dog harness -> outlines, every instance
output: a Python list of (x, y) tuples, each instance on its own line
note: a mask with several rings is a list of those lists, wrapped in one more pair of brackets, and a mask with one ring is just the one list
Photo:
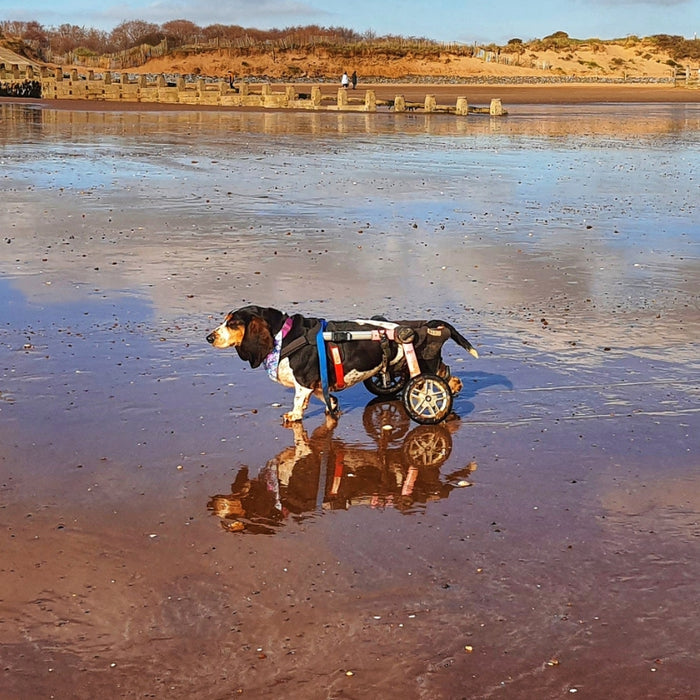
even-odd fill
[(319, 362), (320, 374), (323, 394), (326, 405), (329, 411), (331, 411), (330, 390), (329, 391), (328, 372), (326, 350), (325, 342), (323, 336), (327, 323), (325, 319), (320, 319), (320, 327), (316, 339)]
[(335, 386), (339, 390), (345, 387), (344, 377), (344, 371), (339, 346), (334, 343), (329, 343), (329, 348), (331, 359), (333, 363), (335, 374)]
[(345, 386), (343, 365), (339, 346), (335, 343), (331, 341), (325, 341), (324, 336), (324, 332), (326, 331), (327, 323), (325, 319), (320, 319), (320, 327), (316, 337), (316, 341), (319, 359), (319, 365), (323, 395), (327, 407), (329, 412), (333, 412), (332, 404), (330, 398), (330, 393), (328, 373), (327, 348), (330, 353), (331, 360), (333, 364), (335, 376), (335, 387), (339, 390)]

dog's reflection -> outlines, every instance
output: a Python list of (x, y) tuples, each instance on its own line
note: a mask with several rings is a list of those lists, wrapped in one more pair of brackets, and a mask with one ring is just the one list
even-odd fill
[(392, 507), (406, 513), (425, 508), (428, 502), (446, 498), (454, 488), (469, 486), (468, 476), (477, 468), (473, 461), (444, 475), (441, 469), (452, 452), (452, 435), (460, 425), (458, 418), (435, 425), (421, 425), (408, 432), (410, 420), (399, 402), (377, 400), (365, 408), (362, 424), (375, 445), (371, 447), (349, 443), (334, 437), (335, 421), (329, 419), (309, 436), (301, 423), (292, 424), (294, 443), (268, 462), (255, 478), (251, 478), (247, 466), (240, 467), (229, 494), (213, 495), (207, 505), (225, 530), (273, 534), (289, 517), (300, 521), (326, 510), (347, 509), (351, 506), (361, 504), (376, 508)]

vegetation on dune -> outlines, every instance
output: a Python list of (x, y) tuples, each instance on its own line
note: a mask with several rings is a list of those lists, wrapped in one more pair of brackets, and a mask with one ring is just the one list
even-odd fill
[(656, 46), (661, 50), (668, 51), (672, 58), (677, 61), (690, 59), (695, 60), (700, 59), (700, 40), (696, 39), (690, 40), (684, 38), (680, 36), (660, 34), (649, 37), (648, 41)]
[(562, 72), (567, 61), (600, 73), (634, 68), (634, 62), (614, 56), (606, 61), (592, 60), (590, 54), (604, 52), (616, 46), (636, 49), (636, 55), (645, 61), (653, 59), (672, 67), (700, 59), (700, 40), (673, 35), (656, 35), (644, 38), (633, 36), (610, 40), (572, 38), (563, 30), (528, 42), (515, 37), (502, 46), (437, 42), (423, 37), (378, 36), (371, 32), (360, 33), (343, 27), (299, 26), (266, 30), (218, 24), (201, 27), (188, 20), (178, 19), (159, 25), (141, 20), (123, 21), (110, 32), (67, 24), (47, 28), (37, 22), (0, 21), (0, 39), (17, 53), (50, 63), (91, 67), (104, 66), (135, 68), (154, 58), (180, 59), (215, 52), (247, 61), (266, 55), (287, 66), (289, 75), (301, 75), (306, 71), (295, 63), (300, 53), (309, 58), (329, 59), (333, 62), (363, 59), (383, 60), (389, 62), (404, 59), (450, 62), (465, 57), (480, 57), (490, 61), (525, 67), (535, 65), (535, 56), (547, 53), (558, 56), (557, 71)]

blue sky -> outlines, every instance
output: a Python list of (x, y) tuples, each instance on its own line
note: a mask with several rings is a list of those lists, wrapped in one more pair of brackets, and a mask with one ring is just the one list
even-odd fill
[(158, 24), (177, 19), (187, 19), (200, 26), (218, 23), (265, 29), (312, 24), (347, 27), (362, 33), (371, 29), (376, 35), (390, 34), (423, 37), (443, 41), (504, 43), (514, 37), (526, 40), (543, 37), (556, 31), (566, 31), (571, 37), (611, 39), (633, 34), (640, 36), (663, 33), (693, 38), (700, 33), (700, 0), (349, 0), (100, 0), (0, 0), (0, 20), (35, 20), (48, 28), (66, 24), (110, 30), (124, 20), (144, 20)]

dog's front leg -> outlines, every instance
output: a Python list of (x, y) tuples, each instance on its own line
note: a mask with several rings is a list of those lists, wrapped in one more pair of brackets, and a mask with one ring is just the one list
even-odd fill
[(285, 423), (300, 421), (303, 419), (303, 415), (308, 405), (312, 390), (295, 382), (294, 387), (295, 393), (293, 407), (292, 411), (284, 414), (283, 419)]
[(338, 398), (333, 395), (329, 395), (330, 407), (326, 402), (325, 395), (321, 387), (312, 392), (326, 407), (326, 415), (331, 417), (333, 419), (337, 419), (340, 414)]

